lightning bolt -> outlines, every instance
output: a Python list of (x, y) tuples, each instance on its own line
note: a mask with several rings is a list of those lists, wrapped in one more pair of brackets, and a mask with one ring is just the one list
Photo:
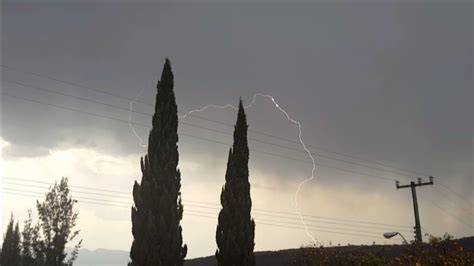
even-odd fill
[(133, 125), (132, 126), (132, 121), (133, 105), (138, 99), (142, 93), (143, 93), (145, 88), (142, 88), (133, 100), (130, 101), (129, 106), (129, 113), (128, 124), (130, 128), (135, 136), (139, 141), (139, 146), (145, 148), (147, 148), (147, 144), (144, 143), (143, 140), (136, 131)]
[(208, 105), (200, 109), (198, 109), (192, 110), (188, 112), (181, 115), (178, 115), (179, 118), (184, 119), (189, 115), (197, 112), (201, 112), (205, 111), (210, 108), (215, 108), (222, 109), (231, 108), (235, 110), (239, 110), (236, 107), (230, 104), (227, 104), (223, 106), (213, 105)]
[(268, 98), (272, 101), (276, 108), (280, 110), (285, 116), (289, 121), (297, 125), (299, 133), (298, 135), (299, 141), (301, 145), (308, 155), (312, 162), (312, 167), (310, 176), (299, 183), (296, 190), (294, 198), (295, 207), (295, 211), (298, 215), (302, 224), (305, 228), (306, 233), (315, 245), (317, 245), (317, 241), (309, 231), (305, 220), (302, 215), (299, 211), (298, 204), (298, 196), (302, 186), (306, 183), (314, 179), (315, 178), (314, 174), (316, 169), (316, 161), (311, 152), (307, 147), (302, 138), (302, 125), (300, 121), (295, 120), (291, 118), (287, 111), (283, 109), (271, 95), (259, 94), (259, 93), (254, 95), (254, 98), (251, 104), (255, 102), (257, 96)]
[[(273, 96), (266, 94), (256, 93), (249, 104), (243, 107), (247, 109), (250, 108), (255, 104), (257, 97), (261, 97), (266, 98), (271, 100), (273, 104), (277, 109), (283, 113), (287, 120), (288, 120), (292, 123), (297, 125), (299, 133), (298, 134), (299, 141), (302, 147), (305, 151), (312, 162), (311, 175), (302, 181), (297, 185), (297, 189), (294, 196), (295, 211), (299, 217), (301, 222), (305, 229), (307, 235), (316, 246), (318, 242), (314, 236), (310, 232), (308, 228), (307, 224), (299, 210), (298, 197), (302, 187), (304, 184), (314, 179), (315, 177), (316, 161), (311, 152), (308, 148), (303, 140), (302, 135), (302, 126), (301, 122), (296, 120), (291, 117), (285, 109), (283, 109)], [(238, 110), (238, 108), (231, 104), (221, 105), (217, 105), (211, 104), (203, 107), (199, 109), (195, 109), (188, 112), (177, 116), (181, 119), (185, 119), (189, 115), (195, 113), (203, 112), (210, 108), (225, 109), (230, 108), (234, 110)], [(139, 141), (139, 145), (142, 147), (148, 147), (143, 142), (142, 138), (138, 135), (134, 128), (132, 124), (132, 110), (133, 104), (138, 98), (143, 91), (143, 88), (136, 97), (130, 102), (129, 125), (135, 135)]]

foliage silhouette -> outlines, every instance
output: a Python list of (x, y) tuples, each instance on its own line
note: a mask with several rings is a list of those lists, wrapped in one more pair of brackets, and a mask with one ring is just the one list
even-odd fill
[(140, 184), (135, 182), (133, 189), (134, 206), (132, 208), (132, 233), (134, 238), (130, 253), (131, 261), (129, 265), (144, 266), (144, 265), (165, 266), (183, 265), (187, 250), (187, 245), (182, 246), (182, 229), (180, 223), (183, 213), (180, 190), (181, 186), (178, 165), (179, 156), (177, 147), (178, 137), (177, 130), (178, 124), (177, 106), (173, 89), (174, 85), (174, 79), (169, 59), (166, 59), (160, 80), (157, 85), (155, 112), (153, 116), (153, 126), (149, 135), (147, 155), (141, 161), (142, 180)]
[(250, 214), (252, 204), (250, 194), (249, 171), (248, 166), (249, 156), (249, 152), (247, 140), (247, 131), (248, 127), (245, 113), (241, 100), (239, 106), (237, 121), (234, 132), (234, 141), (233, 146), (229, 151), (226, 175), (225, 176), (226, 183), (222, 189), (221, 198), (222, 208), (218, 217), (218, 223), (216, 231), (216, 240), (218, 248), (214, 254), (220, 266), (240, 265), (250, 266), (255, 265), (254, 246), (255, 223)]

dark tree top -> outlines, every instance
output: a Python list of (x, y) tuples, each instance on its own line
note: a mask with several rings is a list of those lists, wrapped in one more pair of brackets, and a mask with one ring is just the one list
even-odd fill
[(174, 78), (169, 59), (166, 59), (160, 79), (157, 85), (157, 91), (154, 115), (148, 141), (148, 154), (141, 161), (142, 179), (140, 184), (135, 182), (133, 190), (133, 196), (135, 205), (132, 209), (132, 233), (134, 237), (130, 253), (131, 265), (177, 266), (183, 265), (187, 250), (186, 245), (182, 246), (182, 229), (180, 223), (182, 217), (183, 209), (180, 190), (181, 186), (180, 172), (178, 168), (179, 157), (177, 144), (178, 140), (178, 122), (177, 107), (174, 92)]
[(216, 235), (216, 240), (218, 248), (216, 251), (216, 258), (220, 266), (250, 266), (255, 265), (254, 251), (254, 238), (255, 224), (251, 216), (251, 202), (248, 164), (249, 158), (249, 152), (247, 140), (247, 133), (248, 127), (245, 113), (242, 101), (240, 101), (236, 124), (234, 131), (234, 142), (232, 147), (229, 151), (227, 167), (225, 178), (226, 182), (222, 190), (221, 197), (221, 201), (222, 209), (219, 214)]

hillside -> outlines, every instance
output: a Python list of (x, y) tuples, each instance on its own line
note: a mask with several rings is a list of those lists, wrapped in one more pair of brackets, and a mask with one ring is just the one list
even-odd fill
[[(258, 266), (284, 266), (291, 265), (291, 261), (296, 257), (304, 253), (305, 249), (286, 249), (288, 250), (272, 251), (256, 252), (256, 260)], [(372, 245), (366, 246), (344, 246), (327, 248), (331, 250), (344, 252), (349, 251), (380, 252), (381, 252), (386, 256), (390, 258), (400, 255), (402, 251), (402, 245)], [(214, 256), (193, 259), (186, 261), (185, 266), (212, 266), (217, 265)], [(468, 252), (474, 252), (474, 237), (469, 237), (465, 238), (459, 239), (456, 241)]]
[[(113, 250), (99, 249), (92, 251), (85, 249), (81, 249), (79, 255), (78, 259), (75, 264), (79, 266), (124, 266), (129, 260), (129, 255), (128, 251)], [(288, 250), (256, 252), (256, 260), (258, 266), (284, 266), (289, 265), (293, 259), (303, 253), (305, 249), (286, 249)], [(402, 246), (398, 245), (391, 245), (387, 246), (379, 245), (370, 245), (366, 246), (345, 246), (328, 248), (328, 250), (349, 251), (381, 252), (388, 257), (394, 257), (400, 255)], [(186, 266), (212, 266), (217, 265), (214, 256), (210, 256), (206, 257), (198, 258), (187, 260), (185, 263)], [(474, 252), (474, 237), (469, 237), (465, 238), (459, 239), (456, 241), (468, 252)]]

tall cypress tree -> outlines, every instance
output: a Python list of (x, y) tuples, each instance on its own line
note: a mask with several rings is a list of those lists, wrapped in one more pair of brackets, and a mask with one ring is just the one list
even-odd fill
[(156, 101), (152, 124), (152, 129), (149, 135), (147, 156), (141, 158), (141, 165), (142, 177), (141, 184), (135, 183), (133, 189), (134, 207), (132, 207), (132, 232), (134, 239), (130, 253), (131, 265), (142, 266), (170, 266), (183, 265), (187, 250), (186, 245), (182, 246), (182, 229), (180, 223), (183, 212), (180, 189), (180, 172), (178, 168), (178, 151), (177, 147), (178, 137), (177, 131), (178, 125), (178, 117), (174, 91), (174, 79), (169, 59), (166, 59), (160, 80), (157, 85)]
[(18, 223), (14, 224), (13, 214), (7, 227), (7, 230), (4, 236), (4, 240), (2, 246), (0, 265), (19, 266), (21, 258), (20, 255), (20, 236), (19, 227)]
[(221, 197), (222, 208), (219, 214), (216, 235), (217, 249), (215, 255), (220, 266), (255, 266), (254, 247), (255, 222), (251, 217), (251, 203), (248, 163), (249, 159), (249, 152), (247, 140), (247, 131), (248, 127), (245, 112), (241, 101), (240, 100), (237, 120), (234, 131), (234, 141), (233, 146), (229, 151), (227, 167), (225, 178), (226, 182), (222, 190)]

